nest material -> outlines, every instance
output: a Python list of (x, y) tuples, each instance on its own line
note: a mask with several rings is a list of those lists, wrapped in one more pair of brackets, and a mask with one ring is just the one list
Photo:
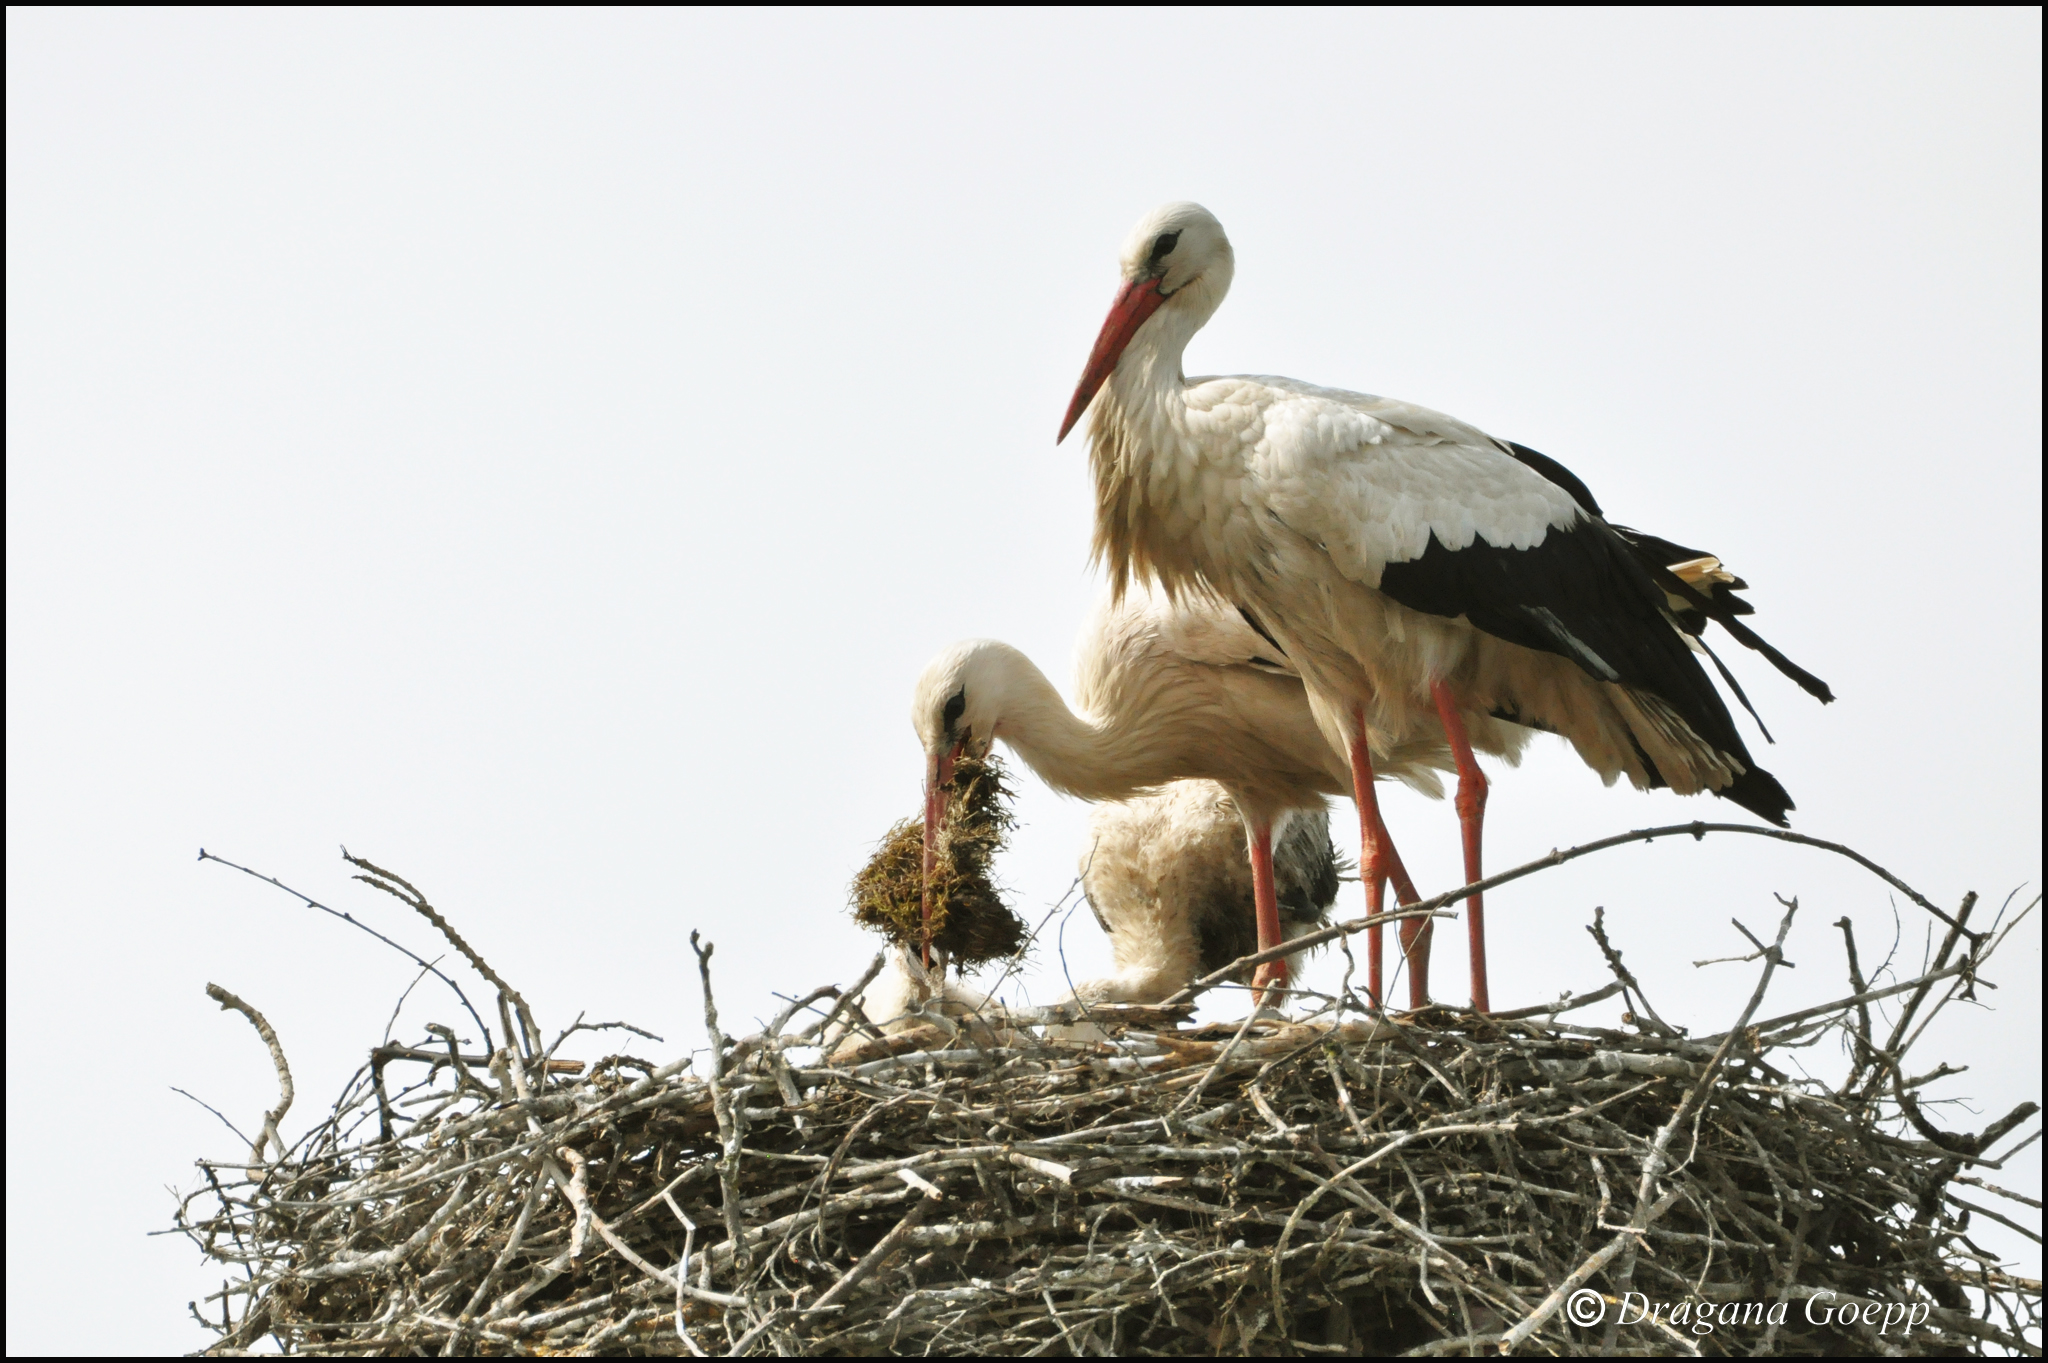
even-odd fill
[[(1015, 820), (1010, 808), (1011, 793), (1001, 764), (992, 754), (982, 760), (964, 755), (957, 760), (940, 829), (931, 897), (930, 944), (963, 968), (1018, 956), (1028, 943), (1029, 928), (1006, 902), (992, 879), (993, 860), (1007, 845)], [(926, 941), (923, 913), (923, 826), (921, 818), (896, 823), (852, 883), (851, 899), (855, 920), (906, 946), (919, 949)]]
[[(380, 1044), (324, 1120), (289, 1148), (276, 1134), (294, 1092), (280, 1039), (252, 1004), (214, 987), (215, 1001), (248, 1015), (277, 1069), (281, 1096), (244, 1158), (200, 1161), (205, 1181), (179, 1204), (177, 1227), (239, 1278), (192, 1309), (220, 1335), (213, 1351), (342, 1354), (1343, 1354), (2040, 1353), (2041, 1283), (2012, 1276), (1970, 1238), (1973, 1220), (1995, 1219), (2038, 1241), (2039, 1205), (1986, 1178), (2035, 1138), (1990, 1153), (2040, 1110), (2028, 1102), (1973, 1134), (1936, 1127), (1926, 1086), (1958, 1071), (1906, 1061), (1946, 1003), (1971, 999), (1986, 961), (2027, 911), (1972, 931), (1973, 894), (1951, 915), (1854, 851), (1778, 830), (1696, 824), (1637, 830), (1529, 863), (1509, 879), (1609, 847), (1717, 830), (1805, 843), (1860, 860), (1947, 928), (1916, 979), (1865, 980), (1849, 919), (1841, 920), (1850, 993), (1834, 1002), (1758, 1020), (1798, 906), (1789, 900), (1774, 943), (1738, 960), (1765, 962), (1747, 1003), (1722, 1035), (1690, 1039), (1659, 1021), (1596, 917), (1590, 930), (1616, 979), (1604, 989), (1518, 1014), (1369, 1014), (1347, 990), (1308, 1019), (1182, 1028), (1195, 984), (1165, 1005), (1011, 1011), (984, 1028), (937, 1020), (819, 1057), (817, 1045), (875, 975), (794, 999), (762, 1032), (729, 1042), (712, 1005), (709, 946), (698, 946), (710, 1056), (657, 1066), (617, 1054), (585, 1067), (553, 1056), (573, 1032), (626, 1026), (576, 1023), (543, 1049), (530, 1009), (414, 887), (365, 861), (349, 860), (436, 926), (499, 991), (499, 1024), (517, 1043), (466, 1056), (447, 1026), (419, 1046)], [(1573, 1025), (1558, 1015), (1618, 993), (1633, 1031)], [(1824, 1041), (1845, 1048), (1847, 1077), (1824, 1084), (1802, 1066)], [(1054, 1040), (1052, 1032), (1084, 1019), (1104, 1041)], [(478, 1029), (490, 1031), (452, 980), (444, 980)], [(795, 1035), (784, 1030), (806, 1008), (824, 1015)]]
[[(1158, 1009), (1095, 1010), (1113, 1041), (962, 1049), (933, 1027), (883, 1039), (827, 1068), (772, 1030), (724, 1048), (717, 1079), (613, 1056), (573, 1082), (499, 1064), (496, 1085), (444, 1066), (390, 1100), (366, 1072), (321, 1127), (278, 1163), (249, 1171), (218, 1164), (180, 1221), (207, 1253), (249, 1273), (215, 1325), (232, 1351), (269, 1336), (287, 1352), (315, 1353), (1278, 1354), (1486, 1353), (1580, 1279), (1614, 1310), (1628, 1291), (1664, 1306), (1663, 1321), (1604, 1334), (1556, 1307), (1511, 1348), (1528, 1353), (2025, 1352), (2039, 1337), (2039, 1283), (2007, 1277), (1969, 1241), (1955, 1183), (1993, 1134), (1922, 1139), (1893, 1134), (1885, 1103), (1801, 1080), (1780, 1047), (1813, 1040), (1811, 1018), (1734, 1044), (1717, 1067), (1714, 1042), (1450, 1013), (1172, 1030)], [(1694, 1091), (1705, 1093), (1654, 1177), (1643, 1171)], [(1920, 1317), (1910, 1330), (1852, 1310), (1902, 1302)]]

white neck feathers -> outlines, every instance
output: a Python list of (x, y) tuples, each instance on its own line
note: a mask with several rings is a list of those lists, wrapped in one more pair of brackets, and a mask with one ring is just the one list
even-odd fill
[(1183, 757), (1152, 719), (1155, 697), (1147, 687), (1127, 696), (1102, 720), (1076, 714), (1040, 670), (1019, 652), (990, 656), (994, 674), (983, 681), (995, 703), (994, 733), (1054, 789), (1087, 800), (1119, 799), (1185, 775)]

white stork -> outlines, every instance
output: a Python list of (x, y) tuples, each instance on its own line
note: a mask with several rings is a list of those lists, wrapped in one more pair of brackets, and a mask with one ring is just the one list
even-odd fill
[[(944, 789), (960, 754), (982, 755), (999, 738), (1055, 789), (1092, 801), (1119, 800), (1182, 778), (1209, 778), (1227, 790), (1246, 827), (1259, 949), (1283, 941), (1273, 871), (1274, 829), (1289, 811), (1322, 809), (1324, 795), (1354, 793), (1351, 769), (1318, 730), (1305, 690), (1270, 643), (1234, 612), (1188, 596), (1176, 603), (1140, 590), (1104, 606), (1085, 628), (1078, 651), (1078, 715), (1026, 655), (999, 640), (968, 640), (948, 647), (925, 670), (916, 685), (912, 721), (927, 755), (926, 847), (933, 846)], [(1395, 743), (1373, 743), (1373, 771), (1440, 797), (1441, 786), (1432, 768), (1449, 769), (1450, 756), (1438, 733), (1419, 733)], [(1261, 990), (1287, 981), (1285, 962), (1272, 962), (1254, 980)]]
[[(1721, 591), (1700, 592), (1605, 519), (1577, 479), (1546, 457), (1414, 404), (1264, 375), (1185, 379), (1181, 353), (1225, 297), (1234, 269), (1232, 248), (1214, 215), (1190, 202), (1154, 211), (1132, 231), (1121, 258), (1123, 281), (1060, 429), (1061, 440), (1092, 401), (1091, 454), (1097, 489), (1095, 547), (1117, 591), (1134, 578), (1155, 578), (1169, 594), (1212, 593), (1236, 605), (1302, 677), (1320, 731), (1351, 760), (1370, 913), (1381, 911), (1381, 886), (1398, 865), (1372, 792), (1374, 738), (1397, 745), (1441, 733), (1455, 753), (1466, 878), (1479, 880), (1486, 782), (1473, 753), (1512, 747), (1511, 722), (1561, 733), (1608, 783), (1624, 773), (1636, 787), (1714, 792), (1781, 826), (1793, 802), (1775, 778), (1754, 764), (1718, 694), (1687, 645), (1688, 623), (1671, 604), (1720, 623), (1825, 701), (1828, 689), (1748, 633)], [(1474, 1007), (1487, 1011), (1482, 902), (1473, 895), (1468, 910)], [(1411, 990), (1426, 999), (1426, 934), (1411, 946)]]

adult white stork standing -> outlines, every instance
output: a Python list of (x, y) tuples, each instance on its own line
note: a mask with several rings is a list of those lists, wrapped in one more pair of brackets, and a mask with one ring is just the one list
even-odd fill
[[(1053, 788), (1091, 801), (1119, 800), (1182, 778), (1212, 779), (1228, 792), (1245, 825), (1252, 872), (1258, 945), (1262, 950), (1283, 941), (1273, 871), (1274, 830), (1289, 811), (1321, 808), (1326, 794), (1352, 794), (1356, 785), (1345, 759), (1327, 744), (1310, 711), (1306, 691), (1272, 646), (1235, 612), (1193, 596), (1175, 602), (1140, 589), (1104, 605), (1085, 628), (1078, 649), (1078, 715), (1026, 655), (1000, 641), (977, 639), (950, 645), (927, 667), (917, 683), (911, 719), (927, 755), (926, 848), (933, 847), (945, 788), (960, 754), (982, 755), (999, 738)], [(1436, 770), (1452, 765), (1448, 749), (1434, 732), (1373, 746), (1373, 772), (1441, 796)], [(1262, 989), (1287, 981), (1285, 962), (1264, 966), (1254, 982)]]
[[(1500, 751), (1507, 720), (1561, 733), (1603, 778), (1690, 794), (1708, 789), (1781, 826), (1793, 802), (1775, 778), (1754, 764), (1714, 686), (1688, 649), (1672, 598), (1758, 646), (1724, 601), (1646, 563), (1556, 462), (1442, 414), (1395, 400), (1264, 376), (1185, 379), (1180, 356), (1228, 292), (1234, 253), (1216, 217), (1194, 203), (1170, 203), (1146, 217), (1125, 242), (1121, 286), (1060, 429), (1061, 440), (1092, 401), (1091, 454), (1097, 489), (1095, 548), (1116, 591), (1134, 578), (1156, 578), (1170, 595), (1207, 591), (1237, 605), (1302, 676), (1316, 721), (1331, 744), (1351, 758), (1369, 912), (1381, 911), (1381, 886), (1397, 864), (1372, 791), (1372, 734), (1395, 744), (1440, 731), (1455, 751), (1466, 877), (1479, 880), (1486, 783), (1474, 750)], [(1468, 902), (1474, 1007), (1488, 1009), (1481, 900)], [(1411, 988), (1426, 998), (1426, 936), (1411, 948)], [(1772, 660), (1825, 701), (1827, 688), (1773, 652)]]

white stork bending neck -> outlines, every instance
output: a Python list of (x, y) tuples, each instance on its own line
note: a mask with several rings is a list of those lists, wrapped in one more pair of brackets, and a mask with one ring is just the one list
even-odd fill
[(1116, 799), (1190, 774), (1187, 757), (1172, 746), (1171, 739), (1151, 717), (1157, 690), (1150, 688), (1132, 705), (1104, 722), (1076, 714), (1038, 667), (1020, 651), (996, 641), (978, 640), (958, 646), (966, 651), (959, 670), (968, 699), (967, 719), (977, 738), (1000, 738), (1054, 789), (1090, 801)]

